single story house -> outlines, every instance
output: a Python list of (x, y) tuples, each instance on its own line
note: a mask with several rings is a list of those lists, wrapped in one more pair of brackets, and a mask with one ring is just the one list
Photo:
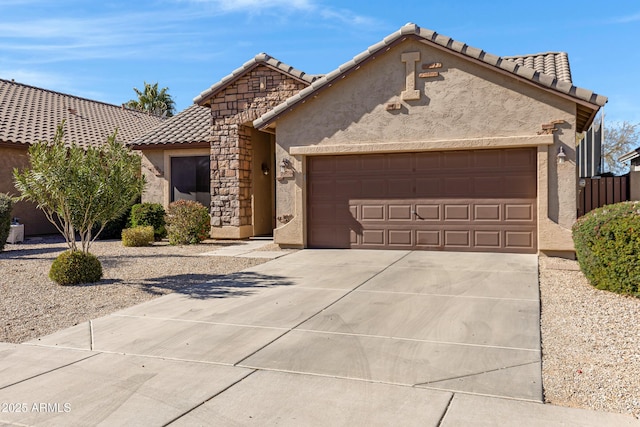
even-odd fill
[[(41, 141), (52, 141), (58, 125), (64, 120), (65, 140), (70, 143), (76, 143), (82, 146), (104, 144), (117, 128), (117, 140), (123, 143), (127, 143), (156, 127), (162, 122), (161, 118), (118, 106), (82, 98), (22, 84), (12, 81), (0, 79), (0, 192), (12, 195), (19, 195), (13, 184), (13, 168), (21, 169), (28, 166), (27, 148), (32, 144)], [(29, 202), (18, 202), (13, 208), (13, 216), (19, 218), (21, 223), (25, 225), (25, 235), (57, 233), (55, 228), (35, 205)]]
[(574, 250), (570, 229), (576, 218), (577, 179), (575, 149), (576, 134), (585, 131), (608, 98), (573, 85), (567, 54), (551, 52), (532, 55), (499, 57), (410, 23), (324, 76), (306, 74), (261, 53), (194, 99), (194, 105), (130, 144), (143, 153), (144, 171), (150, 184), (143, 200), (165, 203), (182, 198), (198, 199), (211, 207), (211, 236), (218, 238), (242, 238), (273, 233), (274, 241), (282, 246), (324, 248), (371, 248), (569, 254)]

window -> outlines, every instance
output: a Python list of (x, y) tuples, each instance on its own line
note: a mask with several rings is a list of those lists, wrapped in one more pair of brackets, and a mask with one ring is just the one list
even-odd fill
[(171, 202), (179, 200), (193, 200), (199, 202), (208, 208), (210, 204), (211, 197), (210, 192), (210, 160), (209, 156), (193, 156), (189, 157), (171, 157)]

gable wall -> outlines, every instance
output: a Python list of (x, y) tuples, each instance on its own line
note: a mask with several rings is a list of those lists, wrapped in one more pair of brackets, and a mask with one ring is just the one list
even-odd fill
[[(421, 141), (536, 135), (542, 124), (557, 119), (564, 119), (574, 128), (575, 103), (496, 72), (415, 40), (409, 40), (379, 56), (345, 78), (334, 83), (333, 87), (318, 94), (317, 98), (296, 106), (294, 110), (277, 121), (278, 141), (285, 148), (293, 145), (330, 144), (355, 144), (385, 142)], [(401, 94), (405, 88), (405, 66), (400, 55), (408, 52), (420, 52), (420, 60), (416, 64), (417, 73), (439, 71), (439, 77), (416, 78), (416, 88), (422, 93), (419, 100), (402, 101)], [(442, 63), (442, 68), (422, 70), (421, 65), (431, 63)], [(387, 104), (400, 102), (400, 110), (386, 111)]]
[(259, 65), (204, 103), (211, 105), (212, 122), (211, 137), (211, 150), (212, 236), (222, 238), (242, 238), (253, 234), (252, 226), (251, 185), (252, 155), (251, 122), (288, 98), (294, 95), (308, 85), (264, 65)]

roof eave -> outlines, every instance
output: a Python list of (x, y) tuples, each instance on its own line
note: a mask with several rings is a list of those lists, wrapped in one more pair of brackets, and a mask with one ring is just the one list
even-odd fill
[(634, 159), (640, 157), (640, 147), (630, 152), (625, 154), (618, 158), (618, 161), (623, 162), (629, 161)]

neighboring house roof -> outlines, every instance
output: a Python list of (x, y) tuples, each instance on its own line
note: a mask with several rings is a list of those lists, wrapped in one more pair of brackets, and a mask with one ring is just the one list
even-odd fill
[(508, 56), (503, 56), (502, 58), (512, 61), (519, 65), (532, 69), (536, 71), (550, 76), (556, 78), (561, 81), (572, 83), (572, 79), (568, 57), (568, 54), (564, 52), (548, 52), (542, 53), (528, 55)]
[(617, 159), (621, 162), (624, 162), (636, 159), (636, 158), (640, 157), (640, 147), (638, 147), (638, 148), (630, 152), (623, 155)]
[[(536, 69), (518, 63), (519, 59), (503, 58), (465, 44), (427, 29), (422, 28), (410, 22), (397, 31), (353, 58), (330, 73), (316, 80), (312, 84), (262, 116), (253, 122), (255, 128), (264, 128), (276, 120), (276, 118), (321, 89), (330, 87), (332, 83), (358, 67), (364, 62), (374, 57), (377, 53), (409, 37), (414, 37), (477, 61), (535, 84), (576, 100), (579, 104), (577, 129), (580, 133), (589, 126), (599, 108), (607, 102), (607, 98), (586, 89), (573, 86), (571, 82), (566, 80), (569, 70), (562, 70), (558, 76), (557, 66), (555, 67), (556, 76), (546, 74)], [(561, 56), (549, 56), (549, 63), (552, 58), (560, 64), (563, 60)], [(515, 57), (522, 58), (523, 64), (529, 61), (525, 58), (533, 58), (535, 68), (535, 56)]]
[(135, 148), (141, 148), (145, 146), (152, 146), (172, 144), (179, 144), (208, 143), (210, 134), (211, 118), (211, 113), (209, 108), (194, 104), (189, 107), (178, 114), (166, 120), (159, 126), (142, 136), (135, 139), (128, 144)]
[(322, 76), (308, 74), (284, 63), (276, 59), (265, 53), (260, 53), (248, 61), (205, 91), (204, 91), (192, 101), (197, 104), (215, 95), (230, 84), (252, 69), (260, 65), (264, 65), (286, 74), (305, 83), (311, 84)]
[(117, 140), (123, 143), (127, 143), (162, 123), (162, 118), (137, 111), (113, 105), (22, 84), (11, 81), (0, 79), (0, 143), (7, 144), (27, 145), (42, 141), (52, 141), (58, 125), (65, 119), (65, 142), (76, 143), (83, 146), (104, 144), (117, 128)]

